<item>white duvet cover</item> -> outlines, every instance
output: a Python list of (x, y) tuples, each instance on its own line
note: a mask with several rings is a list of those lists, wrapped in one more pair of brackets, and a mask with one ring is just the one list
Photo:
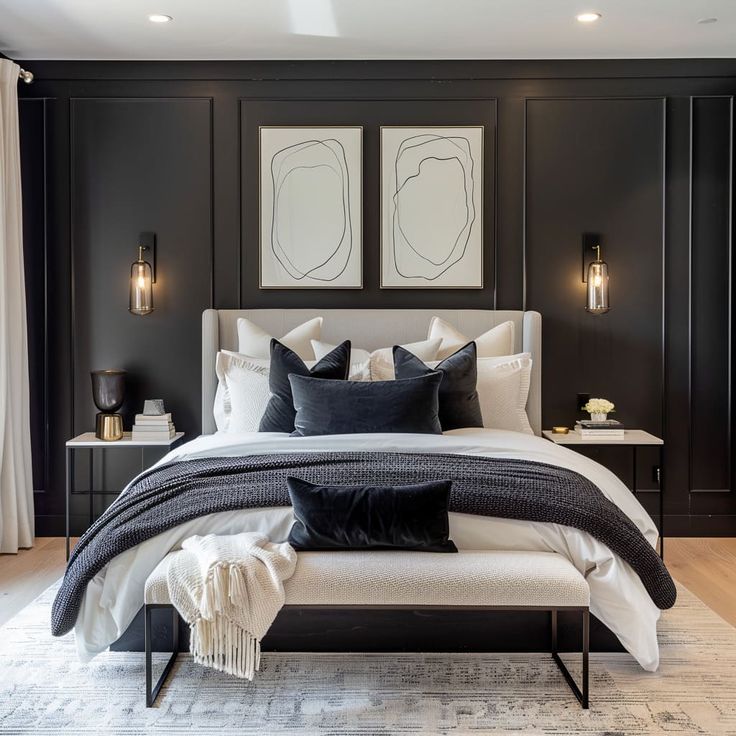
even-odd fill
[[(440, 435), (385, 434), (296, 437), (274, 433), (215, 434), (202, 436), (171, 451), (159, 464), (174, 460), (273, 453), (364, 450), (462, 454), (539, 461), (571, 469), (588, 478), (635, 523), (654, 547), (657, 540), (656, 526), (637, 500), (615, 475), (593, 460), (538, 437), (514, 432), (481, 428), (456, 430)], [(565, 555), (587, 579), (591, 593), (591, 612), (609, 627), (645, 670), (656, 671), (659, 660), (656, 625), (660, 614), (640, 580), (628, 564), (588, 534), (566, 526), (454, 513), (450, 514), (450, 536), (460, 549), (550, 551)], [(216, 513), (179, 525), (114, 558), (88, 585), (74, 632), (80, 658), (85, 662), (101, 652), (126, 631), (142, 604), (145, 579), (168, 552), (179, 547), (184, 539), (195, 534), (230, 534), (245, 531), (262, 531), (274, 542), (286, 541), (293, 520), (291, 508), (264, 508)]]

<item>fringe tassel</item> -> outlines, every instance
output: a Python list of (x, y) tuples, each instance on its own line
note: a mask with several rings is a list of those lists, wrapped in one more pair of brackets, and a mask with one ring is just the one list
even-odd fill
[(229, 572), (229, 600), (231, 604), (238, 607), (245, 606), (248, 604), (248, 592), (242, 572), (237, 565), (231, 565)]
[(200, 618), (190, 626), (191, 634), (190, 648), (195, 662), (244, 679), (253, 680), (255, 673), (259, 668), (261, 655), (260, 642), (248, 632), (240, 628), (232, 622), (217, 614), (212, 621)]
[(236, 564), (218, 563), (209, 570), (203, 585), (201, 599), (199, 607), (201, 616), (208, 620), (213, 620), (216, 614), (224, 611), (228, 603), (238, 607), (245, 607), (249, 604), (247, 588), (242, 572)]
[(241, 570), (237, 565), (224, 562), (214, 565), (209, 571), (203, 585), (200, 607), (200, 618), (190, 626), (191, 632), (190, 649), (195, 661), (207, 666), (251, 681), (260, 666), (260, 642), (248, 632), (239, 628), (234, 622), (222, 616), (228, 605), (245, 608), (249, 603), (247, 586)]

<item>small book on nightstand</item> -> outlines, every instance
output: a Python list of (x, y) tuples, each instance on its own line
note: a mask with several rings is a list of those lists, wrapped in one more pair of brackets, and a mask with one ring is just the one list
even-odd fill
[(172, 421), (171, 413), (167, 413), (160, 415), (153, 415), (137, 414), (135, 418), (135, 423), (132, 429), (132, 439), (135, 441), (152, 441), (173, 439), (175, 435), (175, 427)]
[(624, 439), (625, 433), (623, 424), (616, 420), (595, 421), (591, 420), (579, 420), (576, 424), (575, 430), (582, 438), (604, 438), (613, 440), (620, 439)]

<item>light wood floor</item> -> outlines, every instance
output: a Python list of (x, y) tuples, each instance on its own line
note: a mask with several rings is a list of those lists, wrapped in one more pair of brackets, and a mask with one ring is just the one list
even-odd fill
[(0, 554), (0, 626), (32, 601), (63, 574), (65, 567), (65, 539), (60, 537), (43, 537), (35, 539), (33, 548), (19, 551), (18, 555)]
[(736, 538), (674, 538), (665, 540), (665, 561), (673, 577), (686, 587), (729, 623), (736, 627)]
[[(736, 627), (736, 538), (667, 538), (665, 546), (666, 562), (673, 576), (727, 621)], [(35, 548), (20, 551), (18, 555), (0, 555), (0, 626), (29, 603), (63, 574), (65, 565), (64, 538), (37, 538)]]

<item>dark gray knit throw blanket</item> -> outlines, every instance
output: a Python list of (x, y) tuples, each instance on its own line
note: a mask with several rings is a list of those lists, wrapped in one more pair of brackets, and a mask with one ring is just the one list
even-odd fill
[(655, 604), (663, 610), (674, 605), (677, 589), (661, 559), (630, 519), (591, 482), (574, 471), (532, 461), (447, 454), (370, 452), (276, 454), (187, 460), (172, 463), (147, 471), (83, 535), (74, 550), (52, 608), (52, 634), (58, 637), (73, 629), (88, 581), (117, 555), (177, 525), (208, 514), (238, 509), (290, 506), (286, 477), (296, 476), (312, 482), (340, 485), (401, 485), (441, 479), (452, 479), (450, 510), (455, 512), (566, 525), (590, 534), (632, 566)]

